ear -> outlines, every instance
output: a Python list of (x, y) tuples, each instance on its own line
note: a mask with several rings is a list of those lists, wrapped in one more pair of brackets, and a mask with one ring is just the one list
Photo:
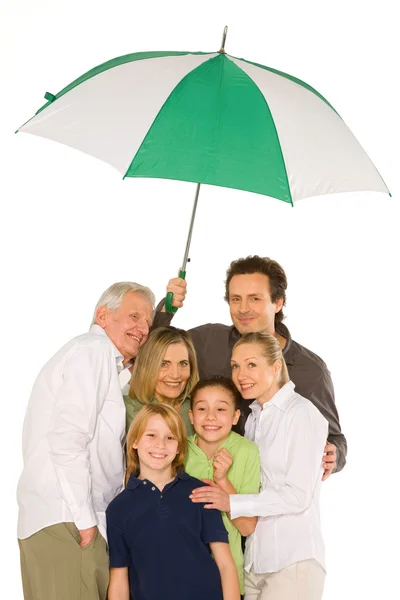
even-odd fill
[(274, 373), (274, 377), (276, 377), (280, 372), (282, 368), (282, 361), (280, 360), (276, 360), (273, 367)]
[(275, 303), (275, 313), (277, 313), (282, 309), (283, 305), (283, 298), (278, 298)]
[(193, 414), (191, 409), (189, 409), (188, 414), (191, 424), (193, 425)]
[(235, 425), (237, 424), (241, 414), (241, 411), (238, 409), (237, 409), (234, 414), (234, 415), (233, 419), (232, 424)]
[(132, 444), (132, 448), (135, 450), (137, 450), (138, 446), (137, 442), (136, 442)]
[(108, 319), (108, 310), (106, 306), (101, 306), (97, 308), (96, 313), (96, 322), (101, 328), (105, 329), (107, 325)]

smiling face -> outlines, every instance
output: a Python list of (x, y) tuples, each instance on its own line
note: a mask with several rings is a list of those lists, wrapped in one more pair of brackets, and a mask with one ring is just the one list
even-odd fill
[(230, 312), (233, 323), (238, 331), (242, 334), (253, 332), (268, 333), (274, 334), (275, 329), (275, 314), (281, 310), (283, 303), (283, 299), (279, 299), (272, 303), (269, 285), (268, 277), (261, 273), (251, 274), (237, 275), (233, 276), (229, 284), (229, 300)]
[(209, 443), (220, 445), (226, 440), (233, 426), (237, 423), (240, 416), (240, 411), (235, 409), (234, 400), (231, 393), (221, 387), (216, 385), (203, 388), (198, 391), (195, 396), (192, 409), (189, 413), (190, 419), (199, 438)]
[(188, 349), (184, 343), (173, 343), (168, 346), (163, 358), (159, 372), (155, 389), (155, 395), (157, 399), (161, 400), (165, 398), (173, 400), (179, 398), (183, 392), (190, 377), (191, 372)]
[(120, 352), (124, 358), (124, 363), (137, 356), (140, 347), (146, 342), (151, 324), (153, 311), (152, 306), (145, 297), (140, 294), (130, 291), (125, 294), (119, 307), (115, 310), (111, 310), (104, 306), (99, 307), (96, 312), (96, 321), (99, 326), (103, 328), (105, 332)]
[(232, 379), (244, 399), (249, 400), (257, 399), (260, 405), (270, 400), (276, 392), (280, 389), (279, 380), (279, 376), (282, 365), (281, 360), (276, 360), (271, 366), (263, 354), (263, 349), (261, 345), (256, 343), (243, 343), (234, 348), (231, 361), (232, 373)]
[(172, 471), (171, 465), (179, 451), (178, 442), (172, 433), (166, 422), (161, 415), (155, 415), (149, 418), (144, 431), (140, 439), (132, 444), (132, 447), (137, 450), (140, 466), (140, 474), (141, 478), (147, 478), (151, 479), (151, 474), (155, 472), (165, 472)]

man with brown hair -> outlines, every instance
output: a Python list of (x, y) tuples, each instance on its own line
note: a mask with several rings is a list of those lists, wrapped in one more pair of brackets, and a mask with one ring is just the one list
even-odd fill
[[(327, 366), (321, 358), (292, 339), (289, 331), (282, 321), (284, 317), (282, 309), (286, 302), (287, 279), (283, 268), (274, 260), (255, 255), (233, 261), (227, 271), (225, 299), (229, 304), (233, 326), (209, 323), (189, 330), (197, 353), (200, 377), (208, 377), (216, 375), (231, 377), (230, 360), (233, 346), (243, 334), (251, 332), (269, 333), (275, 335), (281, 346), (291, 379), (295, 384), (297, 393), (311, 400), (329, 422), (329, 434), (324, 459), (324, 480), (333, 472), (341, 470), (346, 463), (347, 443), (341, 431), (338, 413), (335, 403), (333, 385)], [(170, 281), (167, 290), (174, 293), (175, 304), (182, 306), (186, 293), (186, 281), (175, 279)], [(241, 408), (242, 415), (237, 427), (239, 432), (243, 434), (245, 421), (249, 413), (249, 403), (243, 400)]]

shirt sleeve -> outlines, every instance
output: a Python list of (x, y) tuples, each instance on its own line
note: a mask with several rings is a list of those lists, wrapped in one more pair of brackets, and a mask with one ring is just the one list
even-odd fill
[(201, 511), (202, 519), (202, 529), (201, 536), (204, 543), (207, 544), (215, 542), (219, 542), (228, 543), (228, 534), (223, 523), (221, 512), (215, 509), (206, 509), (203, 504), (198, 504)]
[(120, 521), (118, 509), (111, 504), (106, 511), (108, 548), (109, 552), (110, 568), (116, 568), (129, 567), (131, 564), (131, 559), (130, 552), (123, 533)]
[(84, 347), (77, 349), (64, 366), (62, 383), (56, 397), (49, 431), (47, 436), (50, 447), (50, 454), (55, 470), (61, 495), (67, 504), (78, 529), (84, 529), (97, 525), (98, 521), (94, 508), (92, 499), (90, 454), (88, 446), (93, 437), (98, 415), (105, 400), (109, 385), (111, 365), (107, 350), (103, 348)]
[(305, 395), (318, 409), (321, 413), (329, 422), (329, 426), (328, 441), (336, 446), (337, 452), (337, 465), (335, 471), (338, 472), (345, 466), (347, 451), (347, 441), (341, 430), (337, 408), (335, 403), (334, 386), (328, 368), (324, 364), (324, 368), (321, 372), (320, 376), (315, 378), (313, 384), (308, 386)]
[(236, 490), (238, 494), (257, 494), (260, 490), (260, 458), (259, 451), (256, 444), (250, 444), (249, 451), (246, 463), (244, 468), (244, 472), (240, 487)]
[(164, 306), (166, 298), (163, 298), (157, 306), (155, 310), (153, 322), (151, 328), (153, 330), (159, 327), (164, 326), (169, 326), (175, 314), (170, 314), (166, 312), (162, 312), (162, 309)]
[(240, 494), (230, 495), (231, 518), (256, 516), (263, 517), (300, 513), (310, 506), (315, 488), (322, 476), (322, 456), (327, 434), (328, 425), (326, 421), (319, 413), (317, 415), (314, 407), (298, 406), (288, 417), (285, 448), (287, 453), (286, 458), (286, 471), (284, 484), (280, 486), (270, 480), (259, 494)]

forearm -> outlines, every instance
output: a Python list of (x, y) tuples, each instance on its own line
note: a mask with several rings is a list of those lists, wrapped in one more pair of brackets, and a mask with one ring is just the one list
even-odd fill
[(240, 600), (240, 590), (237, 570), (227, 543), (222, 545), (225, 546), (222, 553), (216, 551), (215, 544), (210, 544), (212, 551), (220, 573), (223, 596), (223, 600)]
[(110, 584), (109, 584), (107, 600), (133, 600), (130, 596), (128, 573), (128, 569), (110, 569)]
[[(258, 520), (256, 516), (252, 517), (240, 517), (232, 519), (230, 513), (226, 513), (228, 517), (243, 537), (247, 537), (249, 535), (254, 532), (256, 525)], [(234, 487), (228, 478), (226, 478), (215, 482), (228, 494), (235, 494), (237, 493)]]
[(170, 325), (173, 318), (174, 314), (170, 314), (166, 312), (165, 307), (165, 298), (163, 298), (157, 306), (155, 310), (153, 322), (151, 327), (151, 331), (157, 328), (162, 326), (166, 326)]

